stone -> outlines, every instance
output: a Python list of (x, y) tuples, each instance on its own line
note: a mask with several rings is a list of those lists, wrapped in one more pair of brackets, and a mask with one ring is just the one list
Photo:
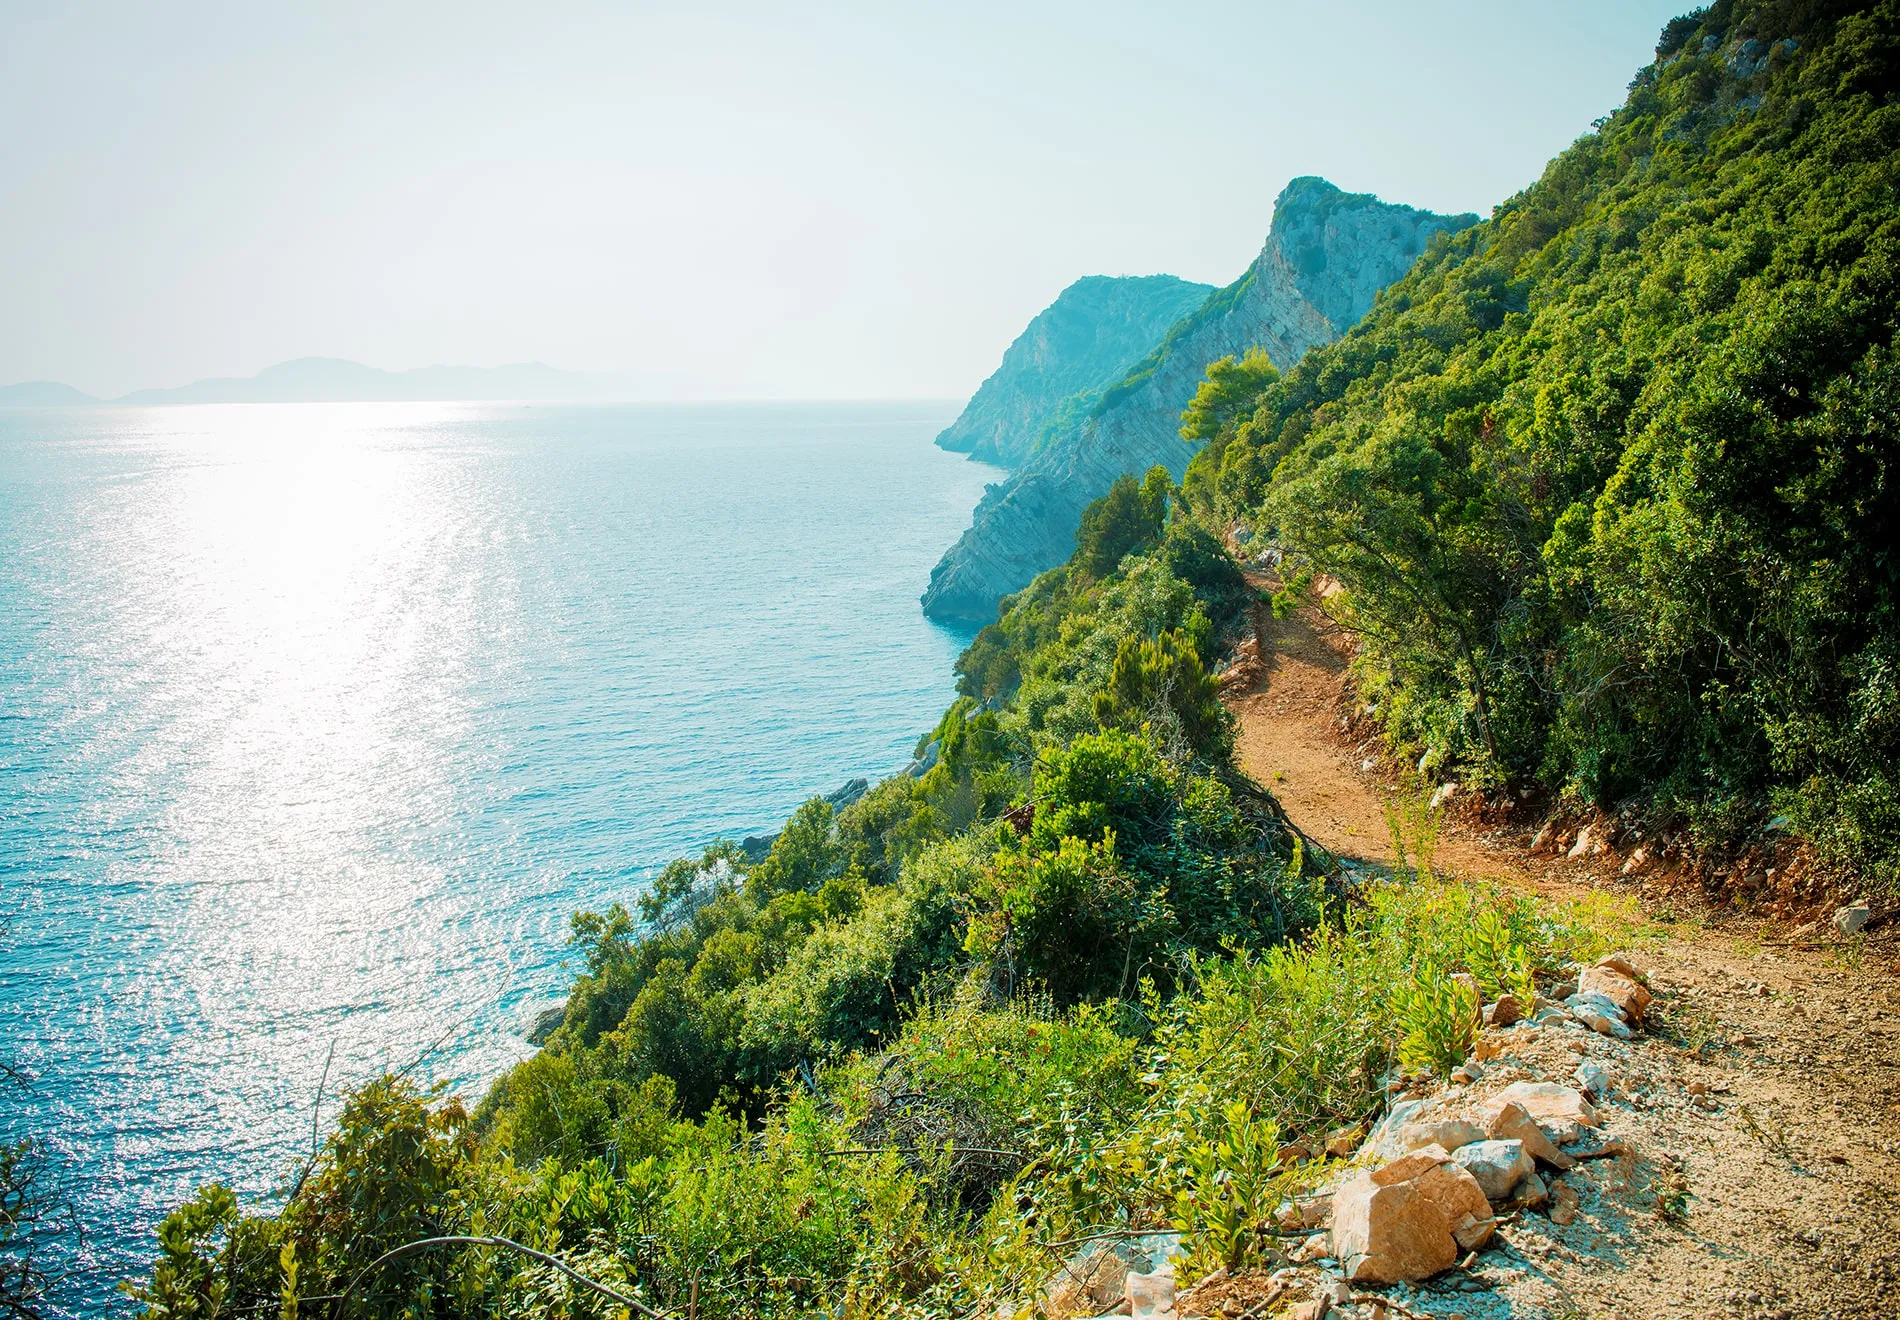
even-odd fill
[(1606, 1098), (1616, 1090), (1618, 1083), (1616, 1076), (1608, 1067), (1596, 1061), (1586, 1059), (1578, 1065), (1573, 1075), (1579, 1086), (1587, 1095), (1599, 1100)]
[(1128, 1313), (1132, 1320), (1175, 1320), (1175, 1281), (1172, 1267), (1164, 1267), (1151, 1273), (1130, 1272), (1127, 1277)]
[(1453, 1118), (1429, 1122), (1407, 1124), (1400, 1130), (1399, 1139), (1406, 1150), (1417, 1150), (1435, 1145), (1454, 1153), (1467, 1144), (1482, 1140), (1485, 1135), (1482, 1128), (1466, 1119)]
[(1506, 993), (1499, 996), (1498, 1000), (1484, 1008), (1484, 1021), (1486, 1025), (1502, 1028), (1511, 1027), (1524, 1017), (1522, 1006), (1514, 995)]
[(1604, 995), (1593, 993), (1572, 995), (1565, 1000), (1565, 1008), (1570, 1015), (1594, 1031), (1620, 1039), (1630, 1039), (1634, 1034), (1624, 1020), (1620, 1007)]
[(1286, 1166), (1310, 1160), (1313, 1156), (1311, 1149), (1304, 1143), (1296, 1141), (1279, 1146), (1276, 1155), (1276, 1165)]
[(1127, 1279), (1132, 1271), (1170, 1270), (1170, 1258), (1180, 1253), (1180, 1234), (1158, 1233), (1135, 1238), (1102, 1239), (1087, 1244), (1052, 1275), (1045, 1285), (1046, 1310), (1052, 1314), (1091, 1314), (1115, 1311), (1126, 1315)]
[(1368, 1171), (1343, 1183), (1333, 1197), (1333, 1241), (1346, 1278), (1356, 1283), (1386, 1284), (1428, 1278), (1451, 1267), (1458, 1258), (1458, 1248), (1446, 1216), (1439, 1206), (1411, 1181), (1379, 1186)]
[(1579, 979), (1579, 995), (1600, 995), (1614, 1003), (1624, 1017), (1632, 1022), (1642, 1020), (1652, 1000), (1650, 993), (1634, 978), (1617, 969), (1600, 965), (1583, 970)]
[(1373, 772), (1376, 767), (1376, 762), (1370, 759), (1366, 759), (1361, 762), (1360, 769), (1362, 773), (1369, 774)]
[(1687, 1084), (1685, 1091), (1691, 1096), (1703, 1096), (1708, 1094), (1710, 1089), (1704, 1081), (1694, 1080)]
[(1362, 1124), (1336, 1130), (1327, 1136), (1325, 1145), (1326, 1153), (1341, 1158), (1350, 1157), (1359, 1146), (1365, 1135), (1365, 1130)]
[(1429, 804), (1429, 810), (1437, 810), (1445, 804), (1455, 798), (1459, 791), (1459, 785), (1454, 781), (1448, 781), (1437, 788), (1432, 795)]
[(1326, 1225), (1330, 1221), (1331, 1207), (1331, 1197), (1324, 1195), (1310, 1195), (1296, 1198), (1295, 1203), (1301, 1227), (1316, 1228)]
[(1454, 1161), (1471, 1176), (1489, 1201), (1501, 1203), (1508, 1198), (1512, 1189), (1526, 1176), (1535, 1173), (1535, 1163), (1520, 1139), (1490, 1139), (1461, 1146), (1454, 1153)]
[(1569, 860), (1578, 860), (1588, 855), (1592, 849), (1592, 827), (1587, 825), (1578, 832), (1575, 840), (1566, 855)]
[(1575, 1140), (1582, 1127), (1599, 1127), (1599, 1119), (1595, 1109), (1577, 1089), (1557, 1083), (1524, 1081), (1515, 1083), (1492, 1097), (1492, 1105), (1520, 1105), (1552, 1140), (1561, 1144)]
[(1557, 1148), (1549, 1136), (1520, 1104), (1507, 1101), (1500, 1103), (1494, 1100), (1486, 1112), (1488, 1135), (1494, 1139), (1519, 1141), (1527, 1154), (1559, 1170), (1566, 1170), (1574, 1165), (1574, 1161)]
[(1545, 822), (1543, 826), (1534, 835), (1530, 845), (1530, 851), (1534, 854), (1541, 854), (1551, 845), (1557, 830), (1557, 823), (1554, 818)]
[(1578, 1212), (1580, 1199), (1576, 1190), (1567, 1183), (1559, 1182), (1551, 1189), (1548, 1214), (1552, 1222), (1560, 1226), (1567, 1226), (1575, 1220)]
[(1296, 1264), (1309, 1264), (1332, 1256), (1332, 1246), (1330, 1233), (1322, 1231), (1303, 1240), (1288, 1252), (1288, 1258)]
[(1629, 856), (1621, 869), (1621, 875), (1628, 876), (1634, 874), (1646, 867), (1650, 859), (1650, 855), (1646, 846), (1639, 845)]
[(1872, 912), (1866, 903), (1856, 903), (1841, 907), (1833, 916), (1833, 924), (1837, 932), (1844, 937), (1859, 933), (1871, 921)]
[(1454, 1240), (1461, 1251), (1473, 1251), (1483, 1246), (1493, 1235), (1495, 1224), (1489, 1200), (1473, 1176), (1458, 1163), (1449, 1162), (1432, 1167), (1414, 1180), (1418, 1190), (1439, 1207), (1449, 1224)]
[(1416, 1150), (1373, 1171), (1371, 1177), (1377, 1186), (1388, 1186), (1400, 1182), (1409, 1181), (1452, 1158), (1450, 1153), (1443, 1145), (1433, 1144)]
[(1533, 1173), (1528, 1175), (1512, 1190), (1507, 1205), (1515, 1209), (1539, 1209), (1546, 1205), (1549, 1199), (1548, 1186), (1539, 1174)]

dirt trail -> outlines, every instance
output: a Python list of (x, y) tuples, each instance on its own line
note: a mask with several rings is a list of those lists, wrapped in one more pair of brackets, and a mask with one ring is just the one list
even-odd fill
[[(1650, 1028), (1632, 1042), (1547, 1032), (1536, 1056), (1494, 1064), (1488, 1084), (1514, 1076), (1560, 1079), (1580, 1054), (1607, 1064), (1624, 1083), (1604, 1109), (1608, 1129), (1631, 1140), (1637, 1159), (1589, 1166), (1568, 1177), (1582, 1196), (1583, 1213), (1568, 1227), (1526, 1211), (1473, 1264), (1403, 1296), (1420, 1315), (1480, 1317), (1755, 1317), (1900, 1316), (1900, 989), (1892, 933), (1808, 946), (1786, 942), (1760, 923), (1705, 910), (1687, 912), (1677, 889), (1671, 910), (1649, 906), (1657, 937), (1636, 951), (1658, 997)], [(1314, 839), (1348, 858), (1391, 860), (1384, 803), (1401, 785), (1373, 746), (1355, 743), (1343, 694), (1348, 644), (1315, 615), (1260, 621), (1268, 655), (1235, 675), (1226, 699), (1239, 718), (1239, 761)], [(1558, 892), (1600, 888), (1640, 896), (1658, 891), (1620, 880), (1617, 854), (1574, 863), (1528, 855), (1529, 819), (1507, 829), (1446, 823), (1435, 852), (1438, 868)], [(1674, 1223), (1659, 1215), (1659, 1195), (1678, 1179), (1687, 1184), (1687, 1217)]]

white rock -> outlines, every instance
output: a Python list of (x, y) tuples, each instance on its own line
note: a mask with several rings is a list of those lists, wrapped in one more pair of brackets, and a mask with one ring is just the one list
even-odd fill
[(1621, 1039), (1630, 1039), (1634, 1034), (1625, 1022), (1619, 1007), (1606, 996), (1596, 993), (1571, 995), (1564, 1002), (1569, 1014), (1595, 1031)]
[(1454, 1118), (1428, 1122), (1406, 1124), (1399, 1132), (1399, 1140), (1406, 1150), (1415, 1150), (1436, 1144), (1453, 1153), (1465, 1145), (1482, 1140), (1485, 1134), (1479, 1126), (1465, 1119)]
[(1583, 1091), (1598, 1100), (1606, 1098), (1616, 1090), (1618, 1082), (1615, 1074), (1600, 1062), (1585, 1059), (1574, 1071), (1573, 1076)]
[(1474, 1178), (1489, 1201), (1499, 1203), (1505, 1200), (1516, 1185), (1526, 1176), (1536, 1171), (1534, 1161), (1525, 1150), (1522, 1141), (1513, 1139), (1495, 1139), (1478, 1141), (1461, 1146), (1454, 1151), (1453, 1159)]
[(1580, 859), (1588, 854), (1591, 849), (1591, 827), (1586, 824), (1579, 832), (1573, 844), (1567, 853), (1567, 857), (1572, 860)]
[(1850, 936), (1859, 932), (1867, 925), (1871, 918), (1871, 910), (1866, 903), (1854, 903), (1838, 909), (1833, 918), (1833, 924), (1838, 933), (1843, 936)]
[(1514, 1083), (1491, 1098), (1489, 1107), (1495, 1109), (1511, 1104), (1520, 1105), (1535, 1123), (1557, 1144), (1566, 1144), (1581, 1136), (1583, 1127), (1599, 1127), (1599, 1119), (1595, 1109), (1577, 1089), (1553, 1082), (1522, 1081)]
[(1131, 1272), (1127, 1277), (1128, 1312), (1132, 1320), (1175, 1320), (1175, 1280), (1171, 1266), (1150, 1273)]

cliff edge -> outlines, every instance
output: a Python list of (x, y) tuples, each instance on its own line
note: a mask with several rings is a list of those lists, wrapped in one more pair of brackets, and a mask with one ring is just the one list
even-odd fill
[(1284, 371), (1310, 348), (1337, 339), (1369, 310), (1378, 293), (1410, 267), (1434, 235), (1477, 223), (1474, 215), (1445, 216), (1342, 191), (1324, 180), (1305, 176), (1289, 183), (1276, 201), (1270, 232), (1259, 256), (1236, 282), (1209, 295), (1196, 310), (1173, 324), (1158, 344), (1094, 401), (1077, 427), (1049, 437), (1010, 478), (990, 488), (974, 513), (972, 525), (938, 563), (921, 601), (931, 618), (982, 623), (993, 621), (999, 600), (1070, 555), (1081, 512), (1124, 472), (1139, 474), (1158, 462), (1179, 480), (1195, 448), (1178, 435), (1179, 418), (1211, 361), (1259, 346)]

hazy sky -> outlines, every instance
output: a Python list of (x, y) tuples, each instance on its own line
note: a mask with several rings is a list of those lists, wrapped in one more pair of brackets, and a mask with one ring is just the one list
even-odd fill
[(85, 4), (0, 0), (0, 381), (55, 378), (101, 394), (256, 370), (284, 358), (322, 353), (388, 367), (539, 360), (578, 370), (654, 369), (660, 394), (838, 397), (964, 396), (1029, 318), (1078, 275), (1167, 272), (1219, 284), (1236, 277), (1260, 247), (1278, 189), (1300, 173), (1431, 209), (1489, 211), (1621, 98), (1664, 22), (1689, 0), (1510, 0), (1118, 5), (1109, 3), (791, 4)]

